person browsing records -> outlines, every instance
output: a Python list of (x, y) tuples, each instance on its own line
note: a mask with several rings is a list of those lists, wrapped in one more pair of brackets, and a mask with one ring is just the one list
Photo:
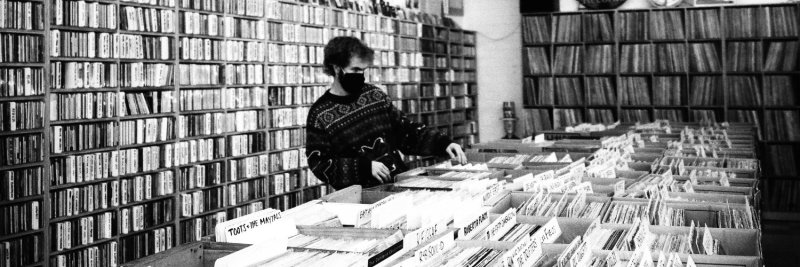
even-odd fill
[(324, 49), (324, 72), (334, 78), (332, 85), (310, 108), (307, 119), (306, 155), (309, 167), (316, 177), (336, 189), (340, 189), (353, 185), (368, 187), (394, 182), (394, 176), (409, 169), (401, 159), (401, 153), (407, 155), (430, 156), (447, 156), (462, 163), (466, 163), (466, 157), (460, 145), (453, 143), (451, 138), (433, 129), (412, 121), (394, 106), (386, 93), (374, 85), (365, 83), (365, 71), (373, 61), (374, 51), (355, 37), (335, 37), (328, 42)]

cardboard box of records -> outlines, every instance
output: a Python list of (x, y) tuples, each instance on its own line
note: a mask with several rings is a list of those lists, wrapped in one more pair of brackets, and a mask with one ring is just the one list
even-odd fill
[(677, 200), (665, 200), (618, 198), (614, 197), (602, 216), (601, 223), (629, 224), (642, 217), (650, 219), (655, 225), (668, 226), (689, 226), (693, 224), (716, 228), (731, 229), (760, 229), (758, 214), (748, 202), (743, 204), (731, 203), (702, 203)]
[(759, 229), (725, 229), (691, 225), (687, 227), (669, 226), (652, 226), (638, 220), (631, 224), (597, 224), (591, 226), (584, 236), (584, 241), (593, 248), (604, 250), (634, 251), (638, 248), (648, 248), (652, 251), (674, 252), (680, 255), (706, 255), (718, 257), (717, 259), (727, 258), (756, 259), (760, 260), (762, 256), (762, 249), (760, 243), (761, 235)]

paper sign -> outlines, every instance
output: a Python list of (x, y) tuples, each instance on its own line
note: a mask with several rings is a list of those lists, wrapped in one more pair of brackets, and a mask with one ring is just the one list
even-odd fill
[(436, 223), (416, 230), (407, 234), (403, 240), (403, 248), (413, 248), (425, 242), (444, 231), (446, 227), (440, 223)]
[(518, 258), (523, 259), (523, 253), (527, 248), (531, 246), (533, 240), (529, 237), (525, 237), (504, 254), (502, 259), (500, 265), (504, 267), (520, 266), (522, 264), (514, 260)]
[(608, 167), (600, 172), (600, 177), (603, 178), (616, 178), (616, 175), (615, 168), (613, 165), (612, 167)]
[(621, 261), (618, 254), (616, 250), (612, 250), (606, 257), (606, 267), (616, 267)]
[(695, 263), (690, 255), (688, 256), (687, 257), (687, 262), (686, 267), (696, 267), (696, 263)]
[(683, 184), (683, 188), (686, 193), (694, 193), (693, 186), (691, 182), (692, 181), (687, 181)]
[(512, 183), (523, 184), (523, 185), (527, 182), (531, 181), (534, 177), (532, 173), (528, 173), (524, 175), (513, 179), (512, 182)]
[(548, 171), (534, 175), (534, 179), (546, 180), (549, 180), (555, 178), (555, 172), (552, 170), (548, 170)]
[(541, 143), (545, 142), (545, 134), (539, 134), (535, 136), (534, 137), (533, 142), (536, 143)]
[(460, 227), (458, 234), (460, 239), (471, 239), (476, 236), (480, 229), (482, 229), (489, 224), (489, 217), (488, 210), (485, 210), (472, 219), (466, 224), (456, 223), (454, 220), (454, 224), (456, 227)]
[(421, 265), (442, 254), (448, 250), (455, 245), (454, 236), (451, 234), (445, 234), (439, 238), (424, 246), (418, 250), (414, 252), (414, 260), (417, 266)]
[(391, 195), (384, 198), (364, 209), (359, 211), (355, 226), (360, 227), (364, 226), (370, 222), (372, 215), (372, 211), (376, 208), (386, 204), (395, 199), (397, 195)]
[(614, 197), (621, 197), (625, 195), (625, 181), (619, 181), (614, 184)]
[(500, 183), (496, 183), (492, 185), (483, 193), (482, 199), (484, 203), (485, 202), (489, 200), (498, 195), (501, 190), (501, 185)]
[(656, 265), (656, 267), (667, 267), (667, 260), (663, 252), (664, 251), (660, 252), (659, 251), (658, 261)]
[(219, 223), (215, 227), (216, 242), (242, 243), (245, 244), (255, 244), (264, 240), (264, 238), (281, 237), (287, 237), (292, 235), (297, 231), (291, 220), (281, 220), (282, 216), (280, 210), (270, 209), (266, 209), (242, 217)]
[(551, 218), (537, 233), (541, 232), (541, 243), (553, 243), (561, 236), (562, 232), (556, 218)]
[(591, 194), (593, 193), (592, 184), (589, 182), (583, 182), (574, 188), (575, 192), (578, 193), (582, 193)]
[(726, 175), (722, 175), (722, 176), (719, 181), (721, 185), (726, 187), (730, 187), (730, 183), (728, 177)]
[(704, 232), (702, 240), (704, 250), (707, 255), (713, 255), (714, 253), (714, 241), (710, 231), (706, 225), (704, 228)]
[(510, 208), (502, 215), (489, 225), (483, 239), (497, 241), (517, 223), (516, 216), (516, 208)]

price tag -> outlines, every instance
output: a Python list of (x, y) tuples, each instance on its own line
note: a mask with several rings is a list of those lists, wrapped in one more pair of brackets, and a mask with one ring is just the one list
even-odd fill
[(486, 232), (483, 239), (495, 241), (501, 237), (507, 232), (517, 223), (516, 216), (516, 208), (510, 208), (497, 219), (488, 226)]
[(614, 197), (621, 197), (625, 195), (625, 180), (617, 182), (614, 185)]
[(474, 217), (466, 223), (458, 222), (454, 221), (454, 225), (459, 228), (458, 233), (459, 239), (471, 239), (479, 233), (479, 230), (482, 229), (489, 224), (489, 217), (488, 210), (485, 210)]
[(442, 254), (451, 248), (455, 245), (454, 236), (450, 234), (446, 234), (441, 237), (424, 246), (418, 250), (414, 252), (414, 261), (416, 266), (422, 265)]

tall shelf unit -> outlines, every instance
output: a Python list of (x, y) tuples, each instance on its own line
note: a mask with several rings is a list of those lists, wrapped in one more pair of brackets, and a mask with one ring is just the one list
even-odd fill
[(600, 123), (646, 121), (665, 119), (674, 121), (749, 122), (758, 125), (760, 150), (764, 164), (762, 187), (765, 219), (800, 220), (800, 200), (790, 197), (800, 194), (800, 183), (798, 170), (800, 139), (798, 94), (795, 89), (800, 83), (800, 6), (796, 4), (725, 6), (635, 10), (612, 10), (523, 14), (523, 56), (525, 63), (523, 79), (524, 106), (533, 131), (540, 131), (567, 126), (582, 122)]
[[(465, 146), (477, 141), (476, 122), (477, 85), (475, 79), (475, 32), (313, 3), (284, 0), (219, 0), (215, 1), (137, 0), (0, 0), (6, 12), (0, 16), (0, 150), (4, 150), (0, 163), (0, 255), (10, 255), (12, 266), (80, 266), (92, 261), (101, 267), (127, 262), (212, 234), (216, 223), (270, 207), (284, 210), (326, 194), (330, 189), (309, 172), (304, 155), (306, 110), (327, 88), (331, 79), (322, 73), (323, 48), (328, 39), (342, 35), (357, 36), (376, 49), (375, 68), (368, 70), (368, 80), (387, 90), (396, 105), (412, 118), (448, 133)], [(425, 54), (441, 60), (440, 64), (422, 66)], [(411, 166), (428, 164), (432, 159), (409, 157)], [(420, 45), (429, 40), (443, 49), (427, 50)], [(436, 72), (435, 80), (421, 78), (421, 72)], [(421, 106), (430, 104), (431, 111), (423, 112)], [(434, 36), (421, 34), (433, 28)]]

